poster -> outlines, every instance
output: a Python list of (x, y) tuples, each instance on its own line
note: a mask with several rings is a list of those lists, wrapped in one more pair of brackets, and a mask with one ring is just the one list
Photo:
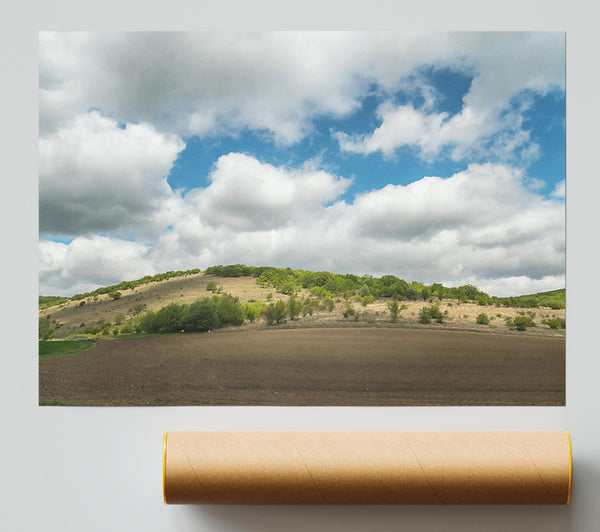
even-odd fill
[(41, 405), (348, 405), (356, 406), (565, 405), (565, 33), (553, 32), (400, 33), (396, 32), (122, 33), (41, 32), (39, 40), (39, 179), (40, 333), (39, 401)]

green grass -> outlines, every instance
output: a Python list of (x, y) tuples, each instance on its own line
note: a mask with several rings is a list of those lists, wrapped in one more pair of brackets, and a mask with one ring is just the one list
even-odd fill
[(82, 353), (92, 348), (96, 345), (96, 340), (39, 340), (39, 355), (41, 359), (51, 358), (78, 354)]

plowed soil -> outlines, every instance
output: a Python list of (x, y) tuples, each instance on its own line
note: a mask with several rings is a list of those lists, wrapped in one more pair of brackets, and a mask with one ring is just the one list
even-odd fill
[(99, 341), (97, 347), (82, 354), (40, 361), (39, 403), (69, 405), (374, 405), (380, 406), (425, 405), (565, 405), (565, 338), (490, 334), (460, 331), (365, 328), (336, 329), (301, 329), (221, 332)]

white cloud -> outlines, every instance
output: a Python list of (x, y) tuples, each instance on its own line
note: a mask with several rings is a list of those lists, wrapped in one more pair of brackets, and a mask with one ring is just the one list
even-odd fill
[(299, 140), (311, 129), (311, 119), (321, 113), (345, 114), (357, 105), (356, 98), (364, 89), (365, 81), (355, 74), (351, 51), (360, 45), (354, 35), (343, 33), (253, 33), (239, 34), (219, 32), (184, 33), (42, 33), (40, 37), (40, 126), (43, 133), (54, 130), (65, 117), (92, 107), (100, 108), (104, 114), (126, 121), (148, 121), (163, 129), (184, 135), (237, 132), (247, 127), (270, 132), (279, 142), (290, 143)]
[(151, 248), (138, 243), (100, 236), (94, 236), (90, 238), (76, 238), (68, 245), (50, 241), (40, 241), (39, 249), (40, 293), (56, 295), (66, 294), (71, 295), (75, 293), (88, 291), (99, 286), (115, 284), (125, 280), (136, 279), (156, 272), (150, 257)]
[(155, 211), (173, 193), (165, 180), (177, 155), (186, 146), (177, 136), (160, 134), (149, 124), (126, 124), (124, 129), (113, 120), (105, 117), (95, 110), (77, 117), (63, 128), (48, 137), (39, 139), (40, 191), (40, 232), (70, 235), (101, 233), (112, 231), (128, 231), (133, 227), (149, 223)]
[(508, 277), (492, 280), (478, 281), (479, 287), (484, 292), (495, 295), (499, 297), (505, 297), (543, 292), (564, 288), (566, 280), (565, 275), (557, 275), (555, 276), (545, 276), (540, 279), (532, 279), (526, 276)]
[(368, 235), (407, 239), (429, 236), (436, 231), (470, 227), (496, 227), (497, 222), (502, 221), (513, 214), (526, 212), (541, 200), (525, 186), (522, 172), (514, 168), (489, 164), (479, 165), (475, 164), (449, 178), (425, 177), (406, 186), (388, 185), (382, 189), (360, 195), (355, 200), (357, 230)]
[[(463, 147), (475, 135), (473, 127), (484, 124), (491, 132), (500, 119), (499, 114), (523, 89), (543, 93), (556, 87), (564, 88), (564, 35), (559, 33), (528, 32), (518, 33), (432, 33), (353, 32), (181, 33), (123, 33), (41, 32), (40, 37), (40, 131), (44, 136), (63, 126), (74, 116), (95, 108), (121, 122), (150, 122), (159, 129), (176, 133), (180, 136), (235, 133), (247, 128), (266, 131), (283, 144), (295, 143), (312, 131), (314, 118), (325, 115), (341, 117), (357, 109), (361, 100), (375, 87), (384, 94), (393, 94), (424, 67), (453, 69), (473, 76), (473, 82), (464, 100), (463, 110), (446, 121), (443, 130), (432, 125), (438, 118), (428, 112), (421, 117), (412, 117), (440, 136), (429, 141), (431, 150), (438, 142)], [(425, 86), (424, 92), (431, 108), (431, 96)]]
[(565, 185), (565, 180), (562, 180), (562, 181), (556, 184), (555, 188), (552, 193), (552, 196), (558, 198), (564, 199), (565, 197), (566, 190)]
[[(80, 237), (67, 244), (40, 242), (41, 293), (79, 291), (156, 271), (207, 266), (218, 263), (240, 262), (373, 274), (389, 273), (426, 282), (472, 280), (500, 287), (503, 279), (519, 278), (519, 286), (533, 287), (559, 279), (564, 267), (564, 187), (557, 186), (552, 200), (545, 200), (524, 172), (506, 165), (476, 164), (450, 177), (419, 177), (407, 187), (393, 185), (341, 201), (351, 182), (317, 166), (294, 168), (266, 164), (252, 156), (233, 152), (218, 159), (205, 188), (183, 192), (173, 191), (165, 180), (188, 135), (212, 136), (253, 132), (288, 146), (312, 134), (315, 118), (342, 118), (359, 109), (365, 96), (374, 92), (387, 102), (378, 108), (380, 127), (364, 135), (337, 133), (341, 148), (362, 153), (380, 152), (391, 157), (399, 146), (408, 146), (429, 161), (441, 153), (459, 161), (466, 157), (525, 163), (538, 157), (540, 148), (531, 140), (523, 118), (532, 94), (564, 89), (564, 35), (557, 33), (524, 33), (404, 34), (380, 32), (202, 33), (45, 33), (40, 34), (40, 231), (43, 239), (59, 234)], [(452, 114), (439, 111), (436, 91), (423, 83), (426, 69), (450, 69), (473, 78), (460, 110)], [(403, 90), (410, 100), (402, 105), (392, 103), (398, 90)], [(417, 106), (411, 95), (419, 95), (426, 103)], [(131, 235), (147, 244), (123, 240)]]
[(419, 111), (408, 105), (394, 107), (387, 103), (380, 106), (377, 112), (378, 118), (382, 121), (382, 125), (376, 129), (369, 135), (350, 135), (340, 132), (335, 135), (342, 150), (357, 153), (367, 154), (380, 150), (385, 156), (391, 156), (399, 146), (415, 146), (425, 155), (437, 152), (439, 148), (439, 140), (433, 137), (439, 134), (443, 122), (447, 117), (446, 113), (435, 113), (427, 114)]
[[(472, 73), (473, 79), (470, 87), (463, 99), (463, 108), (453, 116), (435, 112), (430, 101), (420, 110), (412, 104), (393, 106), (388, 102), (381, 105), (377, 113), (382, 124), (369, 134), (349, 135), (338, 131), (337, 138), (342, 150), (358, 153), (372, 153), (380, 150), (386, 156), (392, 155), (396, 149), (405, 146), (414, 148), (422, 159), (430, 160), (446, 148), (452, 160), (460, 160), (468, 156), (494, 155), (498, 160), (527, 163), (539, 156), (539, 146), (529, 140), (529, 132), (524, 129), (523, 114), (530, 105), (529, 93), (545, 94), (553, 90), (565, 90), (564, 35), (557, 33), (522, 33), (518, 34), (488, 33), (449, 34), (446, 66), (459, 71)], [(441, 55), (432, 59), (434, 65), (445, 66)]]
[[(220, 179), (224, 179), (228, 191), (244, 185), (239, 183), (241, 176), (254, 176), (254, 188), (258, 191), (275, 174), (293, 188), (310, 173), (265, 165), (246, 155), (229, 154), (214, 168), (218, 178), (208, 187), (174, 200), (168, 220), (169, 226), (150, 247), (108, 238), (76, 239), (68, 245), (47, 242), (40, 245), (42, 286), (52, 294), (67, 291), (67, 280), (78, 286), (114, 282), (141, 276), (149, 272), (192, 268), (237, 262), (349, 273), (381, 275), (390, 273), (406, 279), (451, 284), (472, 283), (495, 295), (560, 288), (564, 281), (564, 201), (546, 199), (530, 188), (524, 172), (501, 165), (474, 165), (448, 178), (426, 177), (405, 187), (391, 186), (358, 196), (352, 204), (339, 200), (324, 206), (323, 200), (344, 192), (345, 184), (328, 174), (317, 174), (316, 182), (327, 185), (323, 194), (318, 187), (305, 186), (309, 203), (295, 207), (285, 194), (273, 197), (241, 187), (234, 206), (226, 203), (228, 196), (207, 192)], [(252, 207), (236, 215), (244, 201)], [(282, 196), (288, 211), (280, 209)], [(264, 220), (271, 220), (268, 228)]]
[(204, 221), (212, 225), (224, 225), (237, 230), (246, 231), (272, 229), (294, 222), (303, 217), (311, 216), (325, 204), (332, 201), (345, 192), (351, 181), (334, 176), (323, 171), (287, 169), (260, 162), (256, 158), (238, 153), (231, 153), (220, 157), (209, 177), (211, 181), (210, 187), (189, 194), (187, 199), (193, 203)]
[(492, 158), (502, 161), (518, 161), (527, 165), (539, 156), (539, 146), (531, 141), (529, 132), (523, 129), (523, 117), (516, 112), (503, 116), (496, 114), (490, 109), (477, 109), (464, 106), (460, 113), (450, 116), (446, 113), (415, 109), (412, 105), (394, 106), (387, 102), (378, 107), (377, 114), (382, 124), (371, 133), (350, 135), (342, 132), (334, 133), (341, 150), (356, 153), (367, 154), (380, 151), (387, 157), (392, 156), (399, 147), (412, 147), (423, 160), (431, 161), (447, 148), (451, 160), (459, 161), (468, 156), (478, 158)]

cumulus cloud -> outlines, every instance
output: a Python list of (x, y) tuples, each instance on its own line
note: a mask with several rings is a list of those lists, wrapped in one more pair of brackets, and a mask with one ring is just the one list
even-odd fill
[(468, 156), (477, 157), (493, 155), (499, 160), (528, 163), (538, 156), (539, 146), (529, 140), (529, 132), (525, 130), (523, 114), (529, 107), (531, 93), (544, 95), (553, 90), (565, 90), (564, 36), (558, 33), (486, 34), (462, 34), (450, 34), (445, 64), (440, 58), (433, 59), (434, 64), (445, 65), (458, 71), (470, 72), (473, 76), (472, 84), (464, 97), (462, 109), (454, 115), (435, 112), (433, 103), (427, 101), (423, 108), (416, 108), (414, 104), (394, 105), (388, 101), (381, 105), (377, 112), (381, 125), (368, 134), (349, 134), (337, 132), (336, 137), (342, 150), (364, 154), (379, 151), (389, 157), (399, 148), (406, 146), (413, 148), (422, 159), (429, 160), (446, 148), (452, 160), (460, 160)]
[(478, 158), (487, 157), (502, 161), (520, 162), (527, 164), (539, 157), (539, 145), (530, 141), (530, 132), (523, 129), (524, 118), (520, 112), (500, 113), (504, 108), (496, 104), (493, 108), (478, 109), (466, 106), (458, 113), (454, 115), (421, 109), (417, 109), (412, 105), (395, 106), (386, 102), (377, 109), (377, 115), (382, 124), (372, 132), (365, 134), (348, 134), (336, 131), (335, 136), (342, 151), (364, 154), (380, 151), (387, 157), (392, 156), (399, 147), (412, 147), (423, 160), (431, 161), (446, 149), (451, 159), (456, 161), (461, 160), (468, 156)]
[[(564, 87), (564, 35), (557, 33), (434, 33), (353, 32), (181, 33), (123, 33), (41, 32), (40, 37), (40, 131), (45, 136), (60, 127), (73, 116), (94, 108), (122, 122), (150, 122), (160, 129), (181, 135), (234, 134), (247, 128), (268, 132), (278, 142), (285, 144), (297, 142), (312, 131), (314, 118), (324, 115), (342, 117), (359, 108), (361, 100), (375, 88), (385, 94), (394, 94), (409, 76), (418, 74), (423, 67), (448, 68), (474, 76), (461, 112), (435, 127), (439, 117), (412, 113), (412, 119), (419, 121), (434, 132), (445, 126), (433, 142), (453, 143), (459, 148), (464, 146), (476, 125), (498, 122), (500, 113), (516, 95), (525, 90), (543, 93), (555, 87)], [(383, 129), (397, 132), (400, 126), (391, 123)], [(405, 131), (395, 142), (411, 140)], [(382, 149), (377, 142), (371, 141), (371, 149)], [(399, 118), (392, 113), (388, 119)]]
[(150, 255), (150, 248), (142, 244), (106, 237), (94, 236), (90, 238), (79, 237), (67, 244), (44, 240), (40, 241), (39, 250), (40, 294), (71, 294), (87, 291), (99, 286), (115, 284), (123, 280), (136, 279), (155, 272)]
[(263, 163), (253, 157), (238, 153), (231, 153), (219, 158), (210, 176), (211, 183), (209, 187), (188, 195), (188, 200), (195, 204), (204, 221), (212, 225), (222, 225), (235, 229), (245, 231), (272, 229), (291, 223), (303, 217), (312, 216), (325, 204), (332, 201), (345, 192), (350, 183), (349, 179), (337, 177), (320, 170), (288, 169)]
[(524, 180), (523, 172), (514, 168), (498, 165), (486, 164), (482, 165), (472, 164), (464, 171), (447, 178), (425, 177), (406, 186), (389, 185), (379, 190), (359, 195), (355, 201), (357, 230), (369, 235), (408, 239), (430, 235), (438, 231), (466, 227), (496, 227), (497, 222), (505, 220), (515, 213), (526, 213), (540, 202), (540, 198), (529, 190)]
[(113, 34), (99, 33), (42, 33), (40, 37), (40, 127), (43, 134), (57, 127), (70, 114), (94, 107), (122, 121), (149, 121), (161, 128), (184, 135), (234, 133), (248, 127), (269, 132), (281, 143), (296, 142), (310, 130), (312, 117), (322, 113), (345, 114), (357, 106), (356, 97), (362, 92), (365, 81), (354, 75), (348, 47), (355, 50), (358, 44), (351, 34), (304, 33), (284, 33), (280, 32), (236, 34), (219, 32), (185, 33), (151, 33), (138, 32)]
[[(40, 36), (40, 262), (41, 293), (71, 293), (159, 271), (241, 262), (379, 275), (389, 273), (424, 282), (472, 283), (502, 291), (513, 279), (518, 290), (531, 291), (564, 278), (564, 182), (546, 199), (523, 169), (541, 150), (530, 137), (524, 117), (532, 96), (564, 89), (564, 35), (557, 33), (475, 33), (401, 34), (389, 32), (147, 33), (43, 32)], [(166, 179), (188, 136), (213, 137), (254, 133), (257, 139), (289, 147), (315, 132), (315, 119), (349, 118), (370, 94), (377, 96), (379, 126), (367, 133), (337, 131), (336, 137), (342, 150), (365, 154), (379, 152), (392, 158), (400, 147), (409, 147), (426, 161), (442, 155), (456, 160), (499, 161), (503, 164), (474, 164), (449, 177), (415, 175), (413, 184), (392, 185), (348, 198), (351, 181), (315, 165), (294, 167), (269, 165), (251, 154), (230, 153), (217, 159), (205, 187), (184, 191), (172, 190)], [(462, 73), (472, 80), (458, 111), (442, 111), (434, 87), (426, 85), (426, 72), (438, 69)], [(48, 240), (57, 235), (76, 237), (68, 244)], [(399, 90), (406, 98), (399, 105)]]
[(39, 140), (40, 190), (40, 232), (75, 236), (83, 234), (102, 233), (121, 230), (127, 232), (130, 228), (149, 223), (155, 211), (173, 193), (165, 180), (177, 155), (186, 146), (178, 136), (160, 134), (149, 124), (126, 124), (122, 126), (96, 111), (92, 111), (78, 116), (64, 127), (53, 134)]
[[(168, 225), (151, 247), (107, 238), (77, 239), (70, 244), (42, 243), (40, 253), (42, 265), (41, 275), (46, 287), (59, 289), (67, 278), (82, 285), (95, 279), (98, 285), (135, 277), (154, 271), (183, 269), (238, 262), (310, 269), (327, 269), (334, 272), (381, 275), (390, 273), (406, 279), (451, 284), (473, 283), (496, 295), (559, 288), (564, 284), (564, 201), (545, 199), (529, 186), (523, 171), (502, 165), (474, 165), (450, 177), (426, 177), (404, 187), (391, 185), (359, 196), (351, 204), (339, 199), (324, 203), (344, 191), (345, 183), (327, 174), (317, 173), (316, 181), (325, 183), (324, 192), (317, 194), (307, 185), (306, 195), (311, 201), (298, 207), (289, 202), (286, 218), (278, 196), (273, 199), (243, 188), (233, 206), (223, 203), (227, 197), (209, 191), (220, 178), (239, 187), (238, 178), (251, 175), (267, 184), (273, 172), (294, 188), (298, 180), (315, 178), (310, 172), (266, 165), (246, 155), (228, 154), (215, 167), (213, 181), (208, 187), (179, 198)], [(246, 200), (251, 207), (238, 216), (239, 203)], [(262, 220), (271, 220), (267, 228)]]
[(552, 193), (552, 197), (560, 198), (564, 199), (565, 197), (566, 190), (565, 185), (565, 180), (560, 181), (562, 182), (557, 183)]
[(539, 279), (532, 279), (526, 276), (506, 277), (498, 279), (488, 280), (477, 280), (480, 289), (487, 293), (496, 295), (500, 297), (505, 297), (550, 291), (565, 287), (566, 279), (564, 275), (546, 276)]

